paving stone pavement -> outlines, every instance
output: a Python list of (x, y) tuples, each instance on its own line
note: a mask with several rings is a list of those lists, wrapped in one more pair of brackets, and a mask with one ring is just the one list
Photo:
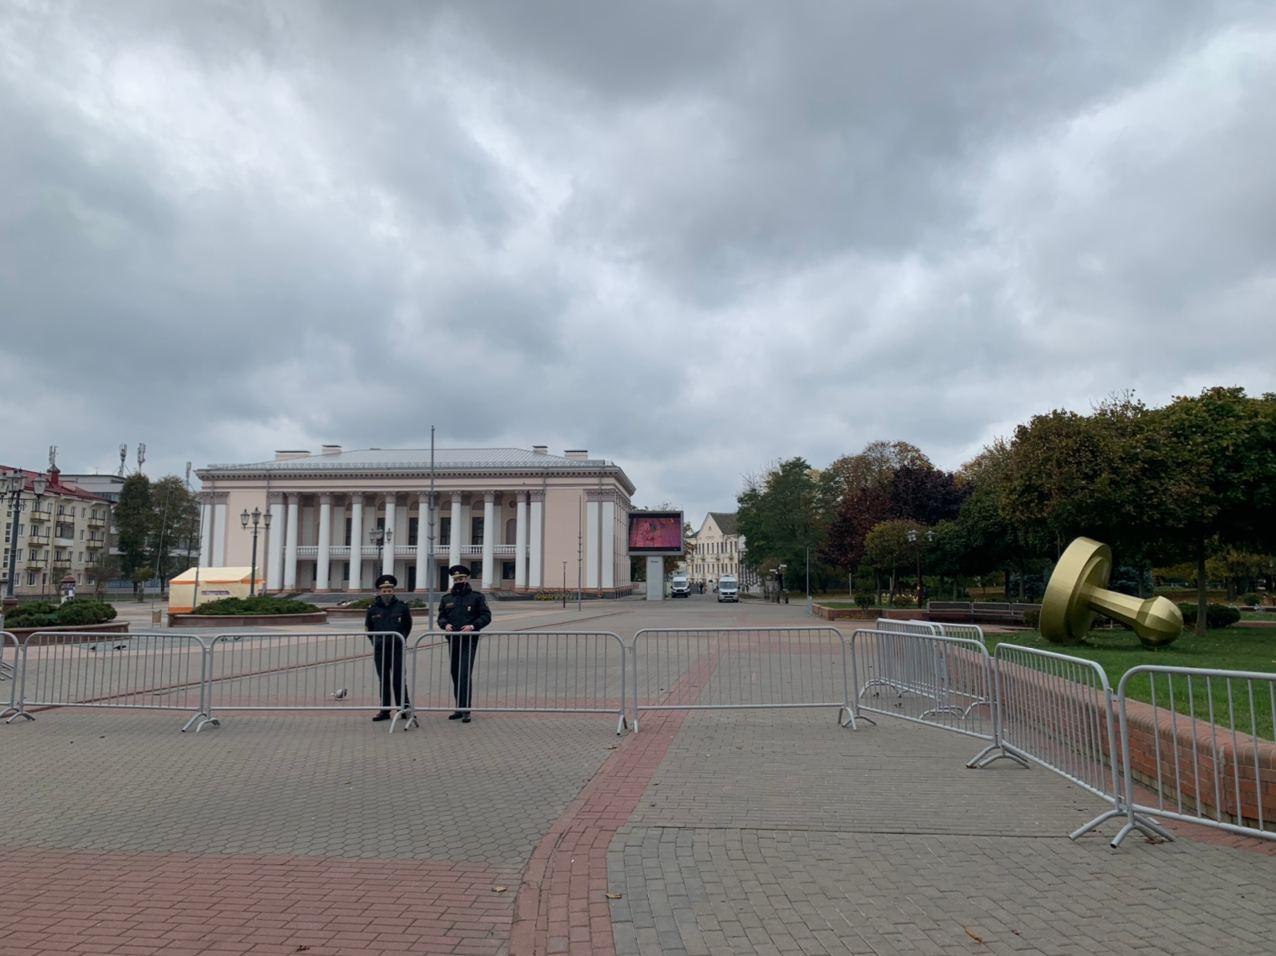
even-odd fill
[[(1276, 910), (1276, 846), (1182, 826), (1179, 842), (1155, 846), (1133, 837), (1117, 852), (1106, 845), (1115, 825), (1073, 844), (1065, 834), (1104, 809), (1101, 801), (1047, 771), (1000, 762), (981, 772), (963, 768), (980, 740), (888, 719), (853, 732), (838, 725), (836, 708), (793, 711), (669, 712), (644, 715), (641, 733), (618, 738), (608, 716), (480, 715), (468, 726), (425, 715), (421, 729), (390, 735), (363, 714), (263, 716), (229, 713), (222, 728), (182, 736), (174, 714), (51, 710), (31, 724), (0, 725), (0, 953), (311, 953), (687, 953), (1270, 952), (1270, 914)], [(710, 596), (656, 606), (621, 601), (575, 609), (526, 608), (502, 616), (501, 626), (613, 630), (628, 639), (640, 626), (808, 626), (802, 607), (720, 606)], [(664, 690), (690, 702), (767, 668), (716, 653)]]

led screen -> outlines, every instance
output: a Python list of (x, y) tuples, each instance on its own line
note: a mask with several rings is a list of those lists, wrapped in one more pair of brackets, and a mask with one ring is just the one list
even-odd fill
[(629, 521), (628, 547), (631, 554), (681, 554), (683, 550), (682, 534), (683, 517), (681, 512), (654, 512), (641, 511), (629, 513)]

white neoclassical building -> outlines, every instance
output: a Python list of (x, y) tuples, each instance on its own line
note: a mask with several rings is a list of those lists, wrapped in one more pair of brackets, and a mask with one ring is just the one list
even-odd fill
[(243, 529), (240, 515), (260, 511), (256, 565), (268, 591), (354, 592), (370, 590), (378, 573), (393, 572), (404, 590), (426, 591), (429, 581), (421, 569), (432, 569), (435, 589), (447, 588), (447, 567), (466, 563), (482, 589), (516, 591), (569, 587), (601, 592), (631, 589), (626, 529), (634, 486), (619, 466), (576, 449), (552, 456), (545, 445), (531, 448), (435, 449), (433, 469), (429, 449), (346, 449), (326, 444), (319, 452), (278, 450), (273, 461), (231, 465), (210, 465), (196, 471), (202, 483), (200, 566), (249, 566), (252, 560), (252, 526)]

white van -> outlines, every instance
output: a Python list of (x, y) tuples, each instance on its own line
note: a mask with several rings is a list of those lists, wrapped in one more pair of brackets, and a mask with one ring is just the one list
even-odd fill
[(717, 587), (718, 599), (719, 603), (726, 601), (731, 602), (739, 602), (739, 590), (737, 578), (732, 575), (723, 575), (719, 580)]
[(690, 594), (690, 587), (689, 578), (684, 574), (675, 574), (671, 580), (671, 597), (688, 597)]

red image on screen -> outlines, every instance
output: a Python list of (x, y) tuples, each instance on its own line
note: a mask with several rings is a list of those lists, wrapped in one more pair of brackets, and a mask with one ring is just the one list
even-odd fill
[(655, 515), (637, 514), (630, 514), (629, 541), (630, 552), (643, 551), (657, 551), (682, 552), (682, 536), (681, 515), (676, 513)]

